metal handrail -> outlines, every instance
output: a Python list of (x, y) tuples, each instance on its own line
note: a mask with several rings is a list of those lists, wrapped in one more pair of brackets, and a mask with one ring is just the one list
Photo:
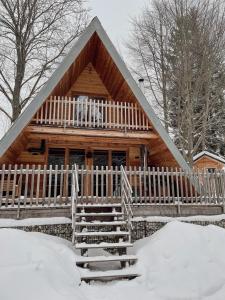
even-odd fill
[(121, 166), (121, 196), (122, 204), (125, 210), (127, 218), (129, 229), (130, 232), (132, 228), (132, 224), (131, 220), (133, 216), (133, 212), (132, 207), (133, 203), (132, 202), (132, 192), (133, 194), (132, 188), (129, 181), (126, 173), (123, 166)]
[(71, 197), (72, 215), (72, 226), (73, 232), (72, 241), (74, 244), (74, 234), (76, 226), (76, 221), (77, 205), (79, 189), (78, 174), (78, 170), (76, 164), (75, 164), (72, 169), (72, 178), (71, 193)]

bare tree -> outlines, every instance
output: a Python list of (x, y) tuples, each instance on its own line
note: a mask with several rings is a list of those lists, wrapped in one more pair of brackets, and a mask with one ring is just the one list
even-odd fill
[(64, 54), (71, 42), (78, 37), (85, 27), (88, 20), (88, 10), (85, 5), (85, 0), (0, 0), (0, 93), (1, 97), (0, 110), (12, 123), (19, 115), (24, 106), (30, 101), (47, 79), (51, 71), (60, 60)]
[(133, 56), (138, 62), (138, 71), (143, 72), (148, 80), (150, 88), (156, 99), (156, 103), (162, 107), (164, 122), (167, 129), (172, 129), (173, 136), (175, 141), (185, 157), (192, 164), (193, 155), (197, 152), (208, 147), (212, 132), (217, 136), (221, 126), (225, 127), (224, 115), (225, 57), (225, 9), (222, 1), (200, 0), (155, 0), (150, 8), (146, 8), (142, 16), (138, 19), (133, 20), (134, 32), (132, 38), (132, 44), (129, 48)]
[(146, 86), (154, 100), (157, 106), (160, 115), (160, 108), (162, 112), (162, 119), (168, 132), (169, 122), (168, 100), (167, 93), (167, 79), (168, 75), (167, 68), (166, 57), (168, 41), (168, 34), (169, 28), (168, 23), (164, 16), (164, 8), (160, 2), (154, 1), (153, 6), (145, 7), (145, 8), (141, 16), (132, 19), (132, 23), (133, 27), (131, 39), (127, 45), (135, 62), (132, 71), (140, 77), (144, 77), (147, 84)]

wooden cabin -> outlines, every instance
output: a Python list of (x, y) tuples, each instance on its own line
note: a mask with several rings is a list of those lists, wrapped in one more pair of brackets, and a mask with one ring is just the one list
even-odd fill
[(208, 151), (202, 151), (193, 157), (193, 166), (195, 169), (202, 170), (206, 170), (211, 173), (220, 170), (224, 170), (225, 164), (225, 159), (220, 156), (219, 156)]
[(190, 172), (189, 167), (160, 122), (150, 104), (129, 71), (110, 40), (98, 19), (94, 18), (90, 24), (40, 91), (7, 132), (0, 142), (0, 162), (1, 166), (0, 175), (0, 206), (12, 207), (16, 205), (45, 206), (70, 205), (72, 174), (74, 165), (78, 166), (79, 192), (79, 197), (91, 201), (102, 199), (109, 201), (117, 199), (121, 192), (121, 166), (123, 166), (130, 186), (133, 192), (134, 202), (138, 204), (174, 203), (178, 200), (189, 196), (188, 191), (192, 190), (192, 185), (185, 175)]

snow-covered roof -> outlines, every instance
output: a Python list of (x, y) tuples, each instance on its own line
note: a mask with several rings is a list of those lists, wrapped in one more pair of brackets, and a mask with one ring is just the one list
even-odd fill
[(203, 151), (199, 153), (193, 157), (193, 161), (196, 161), (204, 156), (207, 156), (218, 161), (220, 161), (220, 162), (225, 164), (225, 159), (221, 157), (216, 154), (214, 154), (210, 152), (206, 151)]

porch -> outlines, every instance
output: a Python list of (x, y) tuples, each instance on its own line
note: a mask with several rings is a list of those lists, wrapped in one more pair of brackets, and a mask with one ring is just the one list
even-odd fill
[[(179, 215), (214, 214), (219, 214), (224, 212), (225, 204), (225, 173), (222, 171), (213, 173), (203, 172), (195, 172), (187, 173), (179, 169), (168, 168), (114, 167), (78, 167), (77, 172), (79, 191), (77, 200), (80, 204), (105, 205), (109, 205), (121, 202), (122, 172), (126, 178), (132, 192), (131, 195), (134, 215), (138, 216), (159, 215), (174, 216)], [(72, 182), (73, 168), (68, 165), (64, 166), (18, 165), (3, 165), (0, 171), (0, 217), (5, 218), (14, 217), (19, 218), (41, 216), (39, 217), (52, 216), (71, 216), (71, 201), (73, 185)]]

